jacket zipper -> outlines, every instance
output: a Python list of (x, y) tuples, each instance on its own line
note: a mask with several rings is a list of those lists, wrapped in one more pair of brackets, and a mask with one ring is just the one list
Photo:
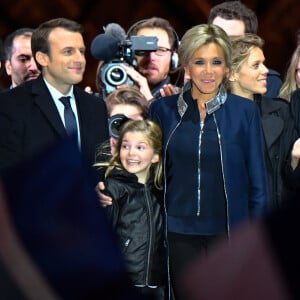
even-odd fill
[(200, 156), (201, 158), (201, 149), (202, 137), (204, 125), (204, 121), (201, 121), (200, 124), (200, 132), (198, 148), (198, 187), (197, 192), (198, 196), (197, 207), (197, 211), (196, 215), (198, 216), (200, 215), (201, 199), (201, 184), (200, 186), (201, 178), (201, 171), (200, 173), (201, 167), (201, 161)]

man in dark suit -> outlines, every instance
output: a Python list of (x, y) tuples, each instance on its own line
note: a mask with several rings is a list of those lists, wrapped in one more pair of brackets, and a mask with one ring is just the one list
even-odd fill
[[(108, 138), (107, 117), (105, 102), (83, 91), (76, 86), (82, 79), (86, 64), (85, 55), (85, 47), (82, 34), (83, 30), (81, 25), (68, 19), (58, 18), (42, 23), (33, 33), (31, 42), (32, 52), (38, 67), (41, 71), (41, 75), (35, 80), (28, 81), (9, 91), (1, 93), (0, 98), (0, 171), (17, 164), (21, 161), (34, 156), (45, 148), (65, 138), (68, 134), (77, 139), (78, 145), (88, 164), (93, 165), (96, 146)], [(67, 98), (68, 105), (63, 103), (62, 97)]]

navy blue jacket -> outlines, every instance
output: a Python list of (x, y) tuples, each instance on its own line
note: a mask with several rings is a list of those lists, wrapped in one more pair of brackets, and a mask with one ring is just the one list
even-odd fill
[[(228, 235), (233, 226), (252, 216), (260, 216), (265, 212), (268, 201), (268, 189), (263, 150), (263, 139), (259, 112), (256, 104), (244, 98), (223, 92), (223, 97), (220, 102), (217, 97), (212, 100), (218, 102), (214, 113), (217, 127), (220, 134), (219, 140), (222, 157), (221, 156), (226, 203), (227, 231)], [(158, 123), (161, 127), (163, 132), (164, 146), (165, 188), (165, 195), (169, 194), (169, 199), (164, 199), (168, 215), (187, 217), (196, 215), (197, 203), (199, 201), (197, 192), (200, 184), (197, 180), (192, 179), (199, 176), (198, 162), (194, 162), (194, 168), (191, 174), (187, 173), (185, 165), (181, 163), (182, 158), (178, 157), (177, 161), (168, 162), (168, 164), (182, 164), (182, 170), (169, 176), (166, 164), (168, 149), (168, 144), (174, 133), (183, 123), (183, 116), (190, 113), (186, 99), (190, 97), (190, 89), (183, 93), (154, 101), (150, 108), (150, 118)], [(200, 117), (194, 132), (187, 132), (189, 142), (183, 146), (192, 147), (192, 151), (199, 151)], [(189, 183), (189, 188), (183, 188), (191, 180), (195, 183), (192, 187)], [(175, 188), (169, 189), (170, 185)], [(170, 230), (176, 232), (175, 228)]]

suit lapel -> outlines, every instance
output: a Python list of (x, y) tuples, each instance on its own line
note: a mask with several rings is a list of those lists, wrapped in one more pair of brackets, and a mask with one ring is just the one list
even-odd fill
[(33, 83), (32, 90), (33, 94), (35, 103), (40, 109), (42, 113), (49, 122), (49, 123), (58, 134), (63, 137), (67, 134), (66, 133), (64, 126), (57, 109), (53, 99), (52, 98), (50, 93), (41, 76)]
[(284, 124), (281, 118), (277, 116), (277, 115), (273, 113), (277, 111), (281, 108), (277, 105), (276, 100), (270, 100), (266, 99), (268, 100), (264, 100), (261, 102), (262, 108), (262, 126), (264, 134), (267, 147), (269, 149), (281, 134), (284, 129)]

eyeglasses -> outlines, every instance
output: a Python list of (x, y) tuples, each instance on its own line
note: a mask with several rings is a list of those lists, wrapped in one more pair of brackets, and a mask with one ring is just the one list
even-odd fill
[(172, 50), (168, 48), (164, 47), (158, 47), (156, 51), (138, 51), (140, 50), (135, 51), (135, 54), (138, 56), (147, 56), (150, 52), (154, 52), (157, 56), (164, 56), (167, 52), (171, 52)]

